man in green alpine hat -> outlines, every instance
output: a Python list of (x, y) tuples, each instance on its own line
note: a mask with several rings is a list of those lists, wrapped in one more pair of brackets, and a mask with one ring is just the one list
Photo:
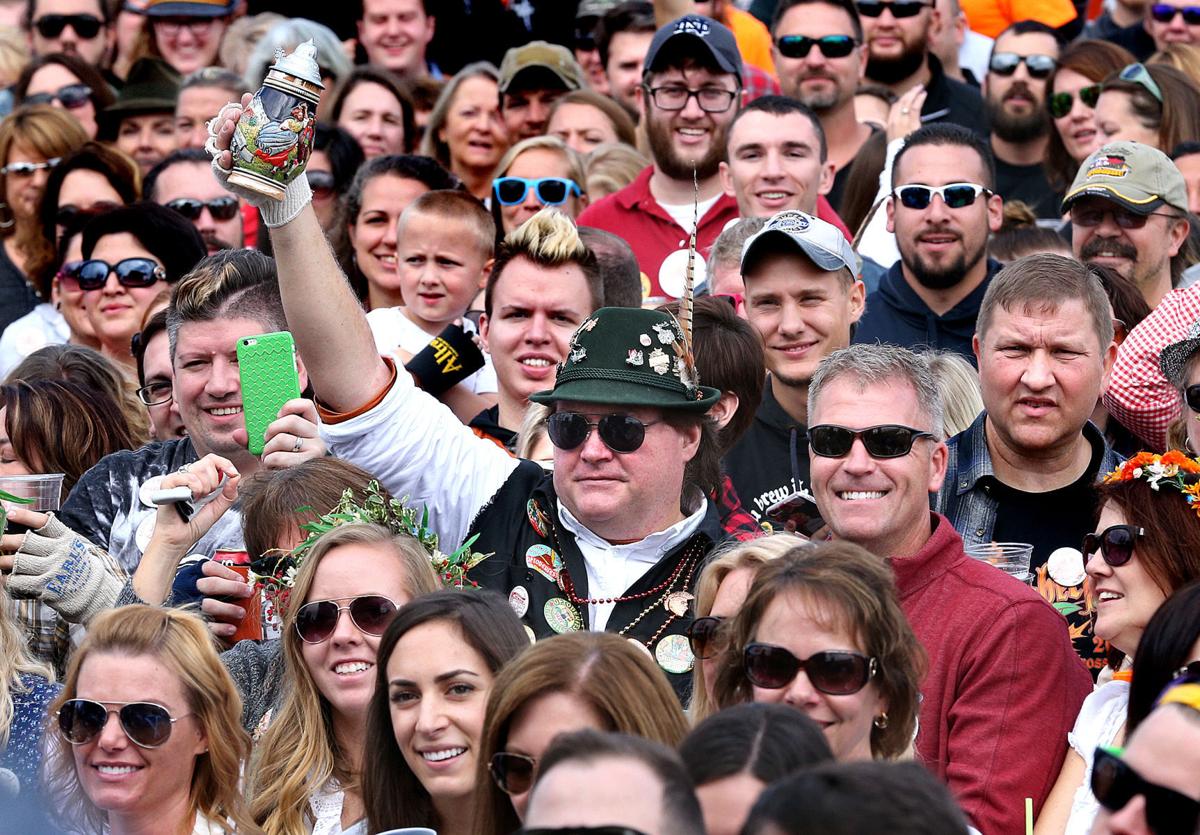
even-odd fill
[[(279, 204), (249, 193), (241, 195), (260, 207), (271, 234), (288, 322), (323, 408), (323, 433), (333, 453), (371, 471), (394, 494), (426, 506), (445, 552), (475, 533), (474, 551), (493, 554), (470, 572), (477, 583), (505, 595), (533, 638), (582, 629), (607, 630), (638, 641), (663, 668), (682, 697), (688, 691), (693, 660), (685, 633), (692, 618), (691, 599), (704, 557), (723, 536), (716, 506), (704, 496), (717, 466), (715, 428), (707, 413), (719, 394), (698, 384), (684, 330), (669, 314), (637, 309), (602, 308), (584, 319), (574, 333), (552, 389), (532, 396), (553, 410), (546, 427), (555, 449), (552, 474), (534, 462), (515, 459), (493, 442), (479, 438), (377, 351), (363, 311), (323, 240), (304, 177), (292, 183)], [(515, 270), (571, 264), (588, 267), (595, 261), (568, 217), (545, 209), (505, 238), (489, 285)], [(216, 127), (214, 171), (227, 180), (232, 120)], [(493, 311), (496, 317), (528, 315), (516, 309)]]

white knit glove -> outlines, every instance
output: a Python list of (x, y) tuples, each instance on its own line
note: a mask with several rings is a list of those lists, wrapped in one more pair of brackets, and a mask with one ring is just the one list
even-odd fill
[(258, 209), (267, 227), (274, 228), (284, 225), (298, 216), (302, 209), (312, 201), (312, 192), (305, 175), (297, 176), (285, 189), (283, 200), (278, 201), (254, 191), (231, 184), (228, 179), (232, 169), (222, 167), (220, 161), (222, 154), (229, 150), (229, 138), (223, 140), (220, 136), (222, 126), (230, 122), (235, 125), (244, 105), (232, 102), (223, 106), (215, 118), (210, 121), (207, 126), (209, 137), (205, 144), (205, 149), (212, 157), (212, 169), (217, 179), (225, 189), (238, 196)]
[(86, 624), (96, 615), (114, 605), (123, 584), (123, 579), (105, 554), (88, 540), (72, 531), (50, 513), (50, 519), (42, 528), (28, 533), (14, 557), (12, 573), (8, 578), (8, 588), (15, 598), (39, 600), (49, 606), (69, 622)]

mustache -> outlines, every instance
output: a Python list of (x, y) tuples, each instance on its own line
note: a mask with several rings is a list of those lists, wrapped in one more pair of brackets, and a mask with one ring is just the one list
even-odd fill
[(1092, 238), (1082, 247), (1080, 255), (1083, 260), (1098, 256), (1102, 253), (1115, 255), (1119, 257), (1135, 260), (1137, 256), (1137, 249), (1131, 245), (1114, 239), (1104, 238)]
[(1026, 82), (1019, 80), (1014, 82), (1012, 86), (1005, 94), (1002, 100), (1007, 101), (1012, 98), (1019, 96), (1035, 101), (1037, 98)]

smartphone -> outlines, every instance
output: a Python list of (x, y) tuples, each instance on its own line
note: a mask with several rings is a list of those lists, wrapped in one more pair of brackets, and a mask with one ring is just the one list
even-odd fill
[(248, 448), (251, 453), (261, 456), (265, 443), (265, 433), (268, 427), (278, 416), (279, 411), (286, 401), (300, 397), (300, 388), (293, 337), (288, 331), (282, 331), (245, 337), (239, 340), (236, 349), (239, 366), (244, 419), (248, 435)]
[(815, 503), (806, 492), (794, 492), (766, 508), (766, 518), (779, 529), (797, 533), (810, 538), (825, 524)]

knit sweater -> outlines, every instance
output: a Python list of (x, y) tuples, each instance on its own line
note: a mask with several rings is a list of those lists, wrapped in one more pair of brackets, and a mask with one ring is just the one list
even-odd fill
[(1064, 619), (1032, 589), (993, 567), (965, 556), (961, 538), (944, 516), (933, 514), (933, 535), (915, 556), (890, 559), (903, 608), (930, 661), (921, 689), (923, 697), (916, 747), (917, 757), (946, 782), (975, 826), (986, 835), (1024, 831), (1024, 798), (1033, 798), (1036, 815), (1058, 776), (1065, 755), (1067, 735), (1092, 684), (1091, 678), (1073, 650)]

